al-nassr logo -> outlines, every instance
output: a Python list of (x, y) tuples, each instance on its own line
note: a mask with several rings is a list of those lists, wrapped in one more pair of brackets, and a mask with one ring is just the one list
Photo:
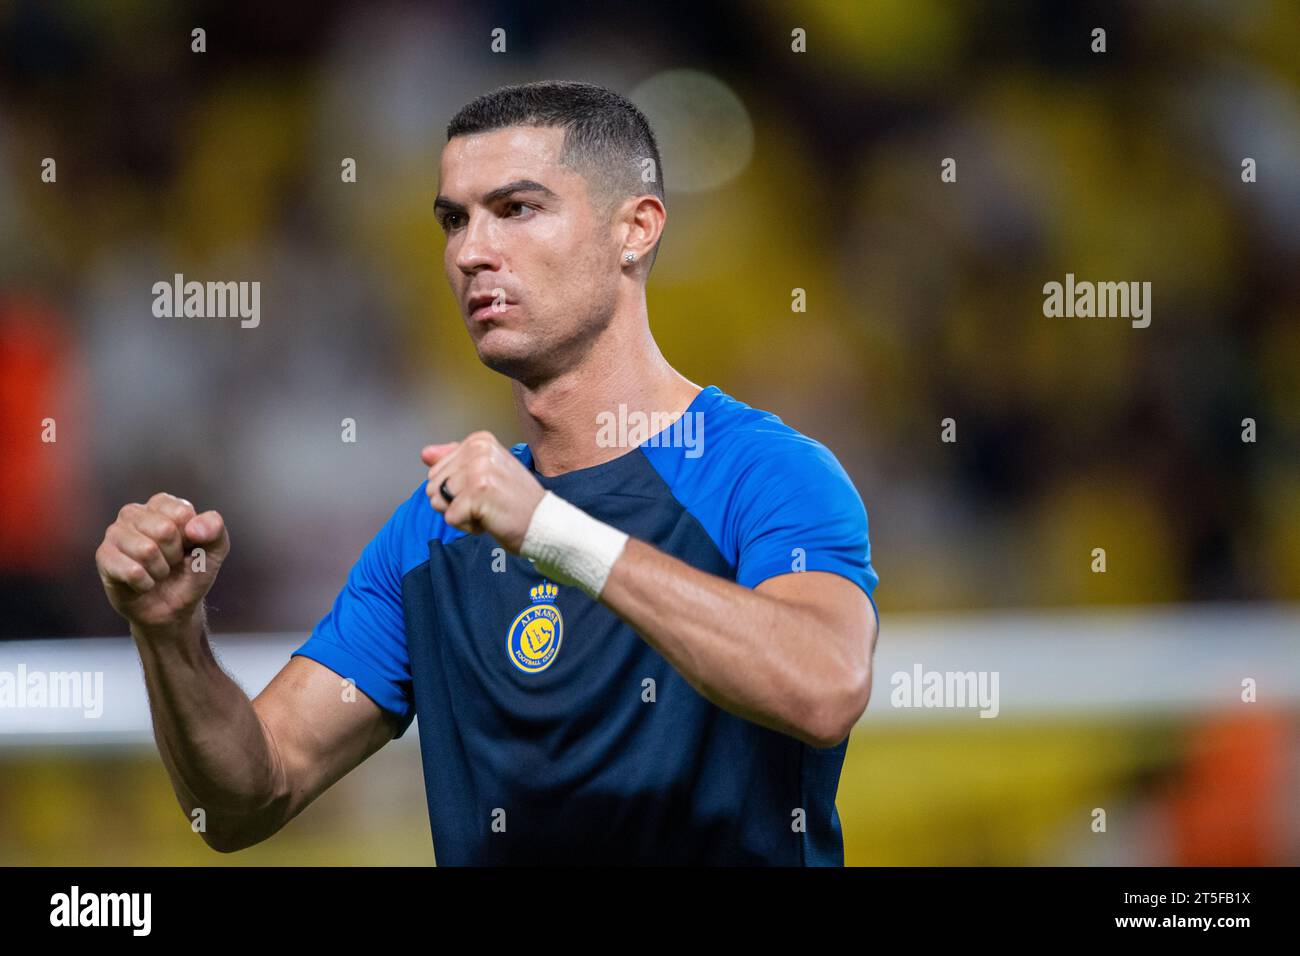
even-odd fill
[(548, 581), (529, 589), (532, 604), (515, 618), (509, 629), (507, 640), (507, 650), (510, 658), (518, 668), (528, 673), (537, 673), (545, 669), (553, 662), (560, 646), (563, 630), (563, 619), (554, 602), (559, 588)]

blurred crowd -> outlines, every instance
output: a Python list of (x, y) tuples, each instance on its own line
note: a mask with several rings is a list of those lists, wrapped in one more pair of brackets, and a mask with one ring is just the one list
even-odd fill
[[(601, 82), (639, 102), (660, 134), (670, 221), (648, 290), (652, 326), (667, 356), (686, 376), (773, 412), (833, 448), (868, 504), (881, 610), (1300, 598), (1300, 102), (1300, 7), (1286, 3), (978, 6), (829, 0), (807, 4), (723, 3), (681, 11), (638, 4), (0, 4), (0, 637), (123, 633), (100, 591), (92, 554), (120, 506), (166, 490), (225, 515), (234, 549), (209, 602), (219, 630), (308, 630), (327, 609), (362, 546), (423, 477), (419, 447), (484, 427), (518, 441), (507, 383), (478, 365), (442, 272), (442, 238), (431, 213), (446, 122), (464, 102), (501, 84), (553, 77)], [(1152, 323), (1043, 316), (1043, 285), (1068, 274), (1095, 281), (1151, 281)], [(261, 283), (261, 321), (154, 317), (152, 285), (177, 275)], [(807, 53), (790, 51), (792, 28), (807, 30)], [(490, 51), (492, 28), (506, 29), (507, 53)], [(1107, 52), (1090, 51), (1095, 26), (1107, 29)], [(807, 290), (807, 312), (791, 312), (793, 288)], [(943, 159), (956, 159), (956, 183), (940, 180)], [(356, 159), (356, 183), (341, 180), (343, 159)], [(1245, 157), (1256, 160), (1257, 182), (1242, 182)], [(356, 422), (356, 442), (341, 441), (345, 418)], [(957, 441), (940, 441), (948, 417)]]

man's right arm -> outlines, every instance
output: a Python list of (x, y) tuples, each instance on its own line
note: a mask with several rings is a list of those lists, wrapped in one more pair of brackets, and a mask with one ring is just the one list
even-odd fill
[(188, 501), (159, 493), (145, 505), (126, 505), (96, 551), (97, 567), (111, 604), (128, 620), (142, 660), (156, 740), (179, 801), (192, 822), (202, 818), (202, 836), (211, 847), (225, 853), (250, 846), (275, 833), (323, 791), (391, 739), (398, 730), (394, 718), (363, 694), (342, 693), (344, 682), (336, 673), (306, 657), (293, 657), (253, 702), (216, 661), (207, 638), (202, 602), (229, 550), (229, 540), (221, 516), (213, 510), (197, 516)]
[(393, 719), (363, 694), (343, 696), (340, 676), (307, 657), (293, 657), (252, 702), (216, 662), (204, 631), (195, 628), (175, 642), (135, 638), (144, 666), (155, 737), (178, 800), (192, 822), (201, 809), (204, 840), (217, 851), (230, 852), (256, 844), (277, 832), (318, 796), (394, 737)]

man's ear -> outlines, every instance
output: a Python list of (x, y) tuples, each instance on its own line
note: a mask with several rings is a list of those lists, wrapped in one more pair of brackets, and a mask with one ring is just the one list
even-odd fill
[(647, 262), (652, 265), (660, 243), (667, 215), (661, 202), (651, 194), (638, 195), (627, 197), (622, 201), (616, 214), (615, 236), (620, 242), (620, 255), (624, 252), (635, 252), (638, 262)]
[(660, 200), (652, 194), (646, 194), (637, 198), (634, 210), (634, 217), (642, 234), (640, 243), (646, 246), (642, 253), (643, 257), (649, 257), (653, 249), (657, 248), (666, 224), (666, 209)]

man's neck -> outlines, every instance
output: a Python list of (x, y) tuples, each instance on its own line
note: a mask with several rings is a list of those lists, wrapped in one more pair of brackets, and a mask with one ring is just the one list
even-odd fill
[(630, 336), (607, 335), (591, 349), (579, 364), (533, 388), (514, 381), (513, 393), (524, 436), (532, 454), (534, 468), (546, 477), (601, 464), (627, 453), (636, 442), (630, 441), (627, 447), (602, 441), (601, 421), (607, 416), (620, 417), (620, 405), (627, 414), (644, 413), (651, 422), (670, 422), (685, 411), (701, 390), (669, 365), (644, 324)]

